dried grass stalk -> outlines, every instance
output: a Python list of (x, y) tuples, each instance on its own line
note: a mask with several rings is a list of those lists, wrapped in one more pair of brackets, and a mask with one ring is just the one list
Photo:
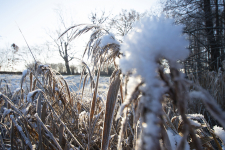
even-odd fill
[[(45, 130), (49, 135), (51, 139), (56, 145), (58, 149), (62, 150), (61, 146), (59, 144), (53, 135), (47, 128), (43, 123), (39, 117), (37, 113), (34, 115), (36, 118), (38, 123), (40, 123), (40, 124)], [(39, 136), (40, 136), (40, 135), (39, 134)]]
[(103, 129), (102, 138), (102, 142), (101, 149), (103, 150), (107, 150), (108, 148), (110, 136), (110, 134), (112, 123), (114, 111), (117, 98), (117, 96), (120, 86), (121, 81), (120, 76), (120, 74), (116, 76), (114, 80), (111, 84), (109, 88), (108, 94), (107, 97), (106, 105), (105, 116)]

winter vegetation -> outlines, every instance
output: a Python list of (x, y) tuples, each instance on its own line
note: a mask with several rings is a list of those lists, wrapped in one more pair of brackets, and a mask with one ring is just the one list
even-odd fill
[[(223, 65), (224, 42), (224, 12), (219, 1), (190, 1), (167, 1), (164, 9), (165, 15), (153, 16), (146, 14), (141, 14), (135, 11), (124, 11), (111, 20), (103, 13), (99, 16), (93, 13), (91, 18), (92, 24), (77, 24), (70, 27), (61, 32), (57, 32), (58, 37), (53, 39), (57, 46), (59, 53), (65, 62), (64, 71), (70, 74), (75, 72), (77, 66), (69, 66), (69, 61), (75, 58), (67, 53), (68, 47), (72, 41), (85, 34), (90, 33), (90, 37), (84, 50), (83, 57), (87, 57), (91, 62), (91, 66), (81, 59), (79, 90), (74, 91), (70, 88), (67, 82), (60, 73), (59, 69), (60, 65), (46, 65), (36, 61), (24, 70), (21, 77), (19, 88), (11, 92), (6, 80), (0, 79), (0, 127), (1, 131), (0, 138), (0, 149), (73, 149), (96, 150), (100, 149), (123, 150), (137, 149), (144, 150), (187, 150), (191, 149), (202, 150), (223, 150), (225, 145), (225, 124), (224, 83), (225, 77)], [(113, 68), (108, 85), (105, 90), (100, 89), (100, 78), (104, 70), (109, 70)], [(213, 13), (217, 17), (209, 20)], [(204, 16), (203, 19), (194, 15)], [(187, 10), (182, 8), (189, 6)]]

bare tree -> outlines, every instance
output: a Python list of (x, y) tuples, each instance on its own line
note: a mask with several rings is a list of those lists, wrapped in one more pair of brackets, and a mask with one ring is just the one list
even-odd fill
[(60, 23), (60, 27), (53, 33), (55, 34), (48, 34), (54, 42), (55, 46), (56, 46), (61, 57), (64, 61), (66, 68), (66, 70), (67, 74), (71, 74), (70, 69), (69, 62), (74, 59), (75, 50), (74, 49), (71, 38), (72, 38), (74, 32), (73, 29), (68, 32), (62, 36), (60, 36), (64, 30), (65, 32), (66, 28), (67, 30), (69, 26), (67, 26), (64, 18), (61, 11), (59, 10), (58, 9), (58, 14)]
[(97, 25), (108, 24), (105, 22), (109, 21), (109, 18), (111, 14), (109, 13), (108, 15), (105, 11), (101, 11), (101, 14), (100, 14), (95, 11), (96, 12), (93, 12), (91, 13), (89, 18), (92, 23)]
[(110, 24), (111, 28), (115, 29), (117, 33), (117, 35), (121, 36), (125, 36), (127, 34), (132, 30), (133, 26), (133, 24), (137, 21), (146, 14), (144, 13), (142, 14), (134, 10), (129, 10), (131, 11), (126, 10), (122, 10), (122, 12), (120, 13), (112, 19), (111, 20)]

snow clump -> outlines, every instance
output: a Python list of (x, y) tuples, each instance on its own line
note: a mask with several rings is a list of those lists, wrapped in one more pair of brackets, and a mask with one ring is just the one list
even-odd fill
[(103, 48), (105, 46), (108, 44), (112, 44), (112, 43), (120, 45), (118, 44), (120, 44), (115, 38), (114, 34), (112, 33), (108, 33), (110, 34), (105, 35), (101, 38), (101, 42), (99, 46)]
[(156, 70), (158, 66), (155, 61), (160, 58), (164, 58), (171, 62), (175, 62), (178, 60), (184, 60), (188, 56), (189, 52), (185, 47), (188, 46), (188, 42), (182, 34), (181, 36), (182, 32), (183, 26), (179, 25), (174, 25), (174, 19), (167, 19), (163, 16), (159, 17), (159, 18), (155, 17), (149, 18), (145, 18), (139, 22), (136, 26), (133, 31), (124, 38), (124, 42), (121, 46), (121, 51), (125, 56), (119, 62), (120, 66), (124, 72), (130, 71), (135, 68), (136, 72), (136, 76), (138, 74), (145, 78), (146, 82), (153, 79), (155, 75), (152, 75)]
[(224, 145), (225, 143), (225, 132), (222, 127), (216, 126), (213, 127), (215, 133), (223, 142)]
[[(179, 60), (184, 60), (188, 56), (189, 52), (185, 47), (188, 46), (188, 42), (182, 34), (183, 26), (179, 25), (174, 25), (174, 19), (167, 19), (163, 16), (159, 17), (159, 18), (155, 17), (149, 18), (145, 18), (136, 24), (133, 31), (124, 38), (124, 42), (121, 46), (121, 51), (125, 56), (119, 61), (119, 65), (124, 73), (130, 71), (132, 71), (135, 78), (140, 76), (145, 83), (145, 87), (142, 88), (143, 91), (150, 92), (154, 99), (158, 99), (167, 89), (164, 87), (164, 83), (158, 79), (158, 75), (157, 70), (159, 66), (157, 62), (158, 59), (163, 58), (167, 59), (170, 64), (175, 64)], [(127, 87), (132, 88), (131, 92), (134, 87)]]

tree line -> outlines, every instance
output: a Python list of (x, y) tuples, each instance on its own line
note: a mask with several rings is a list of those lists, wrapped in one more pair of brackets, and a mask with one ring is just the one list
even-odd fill
[[(61, 74), (65, 75), (69, 75), (67, 74), (67, 69), (63, 63), (52, 63), (48, 64), (49, 66), (50, 67)], [(85, 68), (84, 70), (84, 66), (80, 65), (76, 65), (72, 64), (69, 69), (70, 69), (71, 74), (70, 75), (79, 75), (83, 72), (85, 74), (87, 74), (88, 71)], [(101, 71), (100, 69), (100, 75), (106, 76), (110, 76), (113, 72), (115, 69), (113, 65), (112, 65), (104, 67)], [(28, 69), (33, 69), (35, 65), (34, 63), (29, 63), (31, 64), (27, 64), (26, 67)], [(95, 72), (96, 74), (98, 73), (96, 72)], [(39, 61), (38, 63), (40, 63)]]
[(219, 0), (167, 0), (164, 6), (164, 11), (167, 15), (167, 16), (175, 18), (177, 24), (183, 24), (184, 28), (183, 32), (187, 34), (190, 44), (188, 48), (190, 49), (190, 55), (184, 63), (184, 67), (187, 74), (192, 73), (196, 75), (200, 76), (206, 71), (218, 71), (220, 68), (224, 70), (223, 66), (224, 62), (225, 54), (224, 49), (225, 51), (225, 1)]

